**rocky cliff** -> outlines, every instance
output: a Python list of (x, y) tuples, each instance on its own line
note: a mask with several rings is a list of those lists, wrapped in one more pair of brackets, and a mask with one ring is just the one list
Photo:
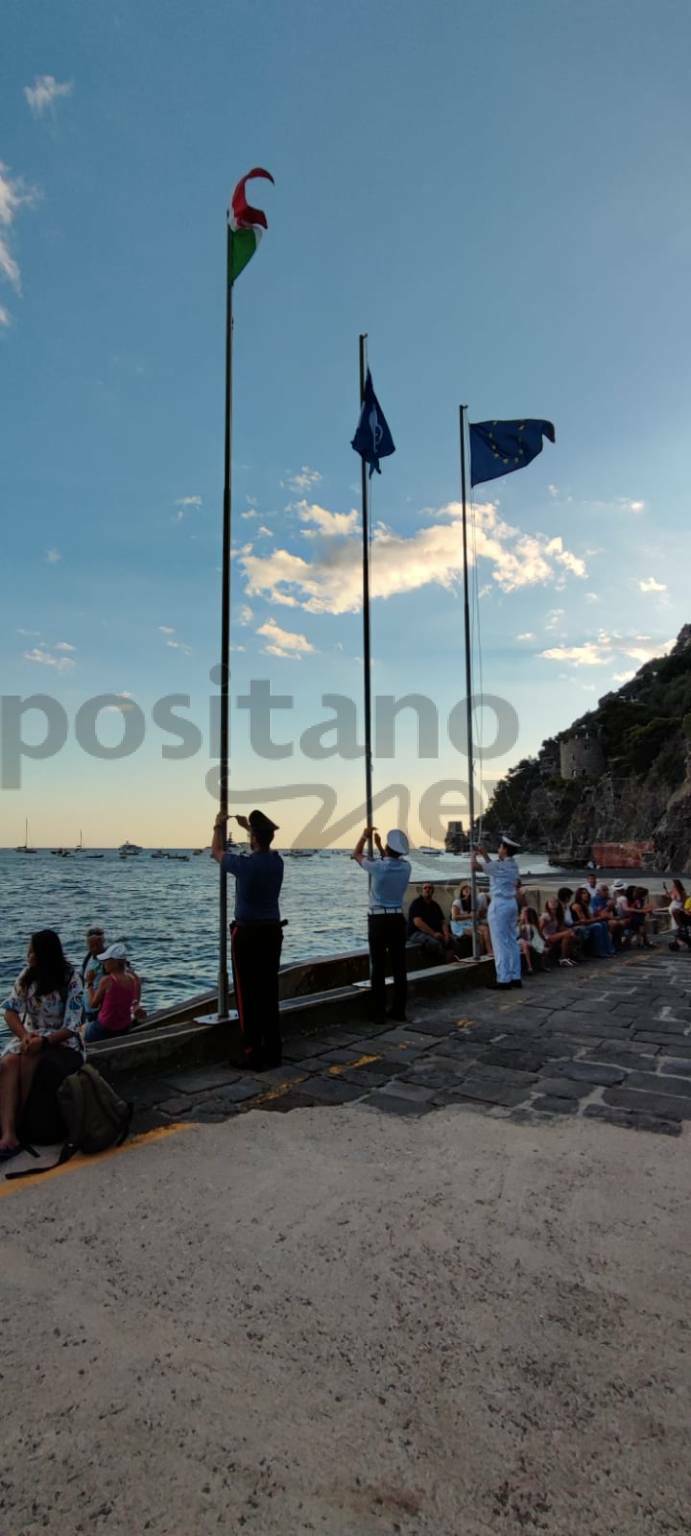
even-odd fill
[[(670, 654), (646, 663), (631, 680), (599, 701), (598, 707), (576, 721), (570, 730), (544, 742), (537, 756), (518, 763), (498, 785), (483, 823), (489, 833), (510, 827), (526, 846), (550, 848), (585, 862), (594, 842), (653, 841), (655, 867), (676, 872), (691, 869), (691, 624), (683, 627)], [(596, 758), (601, 766), (597, 773), (592, 770)]]

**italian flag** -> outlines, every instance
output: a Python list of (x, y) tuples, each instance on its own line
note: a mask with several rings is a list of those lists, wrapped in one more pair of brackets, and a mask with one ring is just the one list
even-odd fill
[(254, 168), (238, 182), (231, 199), (229, 218), (231, 232), (229, 281), (232, 285), (255, 253), (264, 231), (268, 227), (266, 216), (263, 211), (253, 208), (248, 204), (245, 190), (247, 182), (253, 178), (265, 178), (273, 183), (274, 177), (263, 168)]

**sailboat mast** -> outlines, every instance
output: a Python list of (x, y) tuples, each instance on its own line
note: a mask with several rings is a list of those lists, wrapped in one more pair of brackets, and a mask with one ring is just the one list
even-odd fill
[(462, 513), (462, 538), (464, 601), (465, 672), (466, 688), (466, 725), (467, 743), (469, 823), (468, 848), (470, 860), (470, 872), (472, 919), (472, 948), (473, 958), (477, 958), (478, 946), (476, 907), (476, 873), (473, 861), (475, 812), (474, 797), (473, 699), (472, 694), (472, 667), (467, 534), (467, 478), (465, 433), (467, 405), (460, 405), (459, 410), (461, 489)]

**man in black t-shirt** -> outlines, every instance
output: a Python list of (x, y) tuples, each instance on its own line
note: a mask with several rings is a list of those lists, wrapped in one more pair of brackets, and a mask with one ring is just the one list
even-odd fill
[(430, 883), (424, 883), (422, 890), (422, 894), (414, 899), (410, 906), (408, 916), (408, 946), (413, 947), (423, 947), (433, 964), (456, 960), (453, 939), (449, 926), (439, 905), (434, 899), (434, 886)]

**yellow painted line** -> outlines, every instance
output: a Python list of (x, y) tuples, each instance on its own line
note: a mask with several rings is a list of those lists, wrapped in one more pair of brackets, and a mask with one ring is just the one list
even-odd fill
[(252, 1099), (243, 1101), (239, 1106), (240, 1111), (243, 1112), (251, 1110), (273, 1101), (283, 1096), (292, 1089), (299, 1088), (306, 1080), (305, 1076), (281, 1083), (263, 1094)]
[(335, 1066), (330, 1066), (329, 1071), (329, 1077), (339, 1077), (343, 1071), (352, 1072), (355, 1066), (369, 1066), (374, 1061), (381, 1061), (377, 1054), (372, 1057), (359, 1057), (353, 1058), (353, 1061), (336, 1061)]
[[(72, 1173), (124, 1154), (140, 1146), (164, 1140), (177, 1133), (195, 1128), (196, 1122), (174, 1122), (170, 1126), (159, 1127), (132, 1137), (120, 1147), (112, 1148), (98, 1154), (87, 1155), (78, 1153), (68, 1162), (59, 1167), (53, 1168), (43, 1173), (37, 1172), (20, 1179), (0, 1182), (0, 1199), (18, 1194), (38, 1184), (43, 1185), (53, 1178)], [(11, 1171), (12, 1163), (7, 1166), (7, 1171)]]

